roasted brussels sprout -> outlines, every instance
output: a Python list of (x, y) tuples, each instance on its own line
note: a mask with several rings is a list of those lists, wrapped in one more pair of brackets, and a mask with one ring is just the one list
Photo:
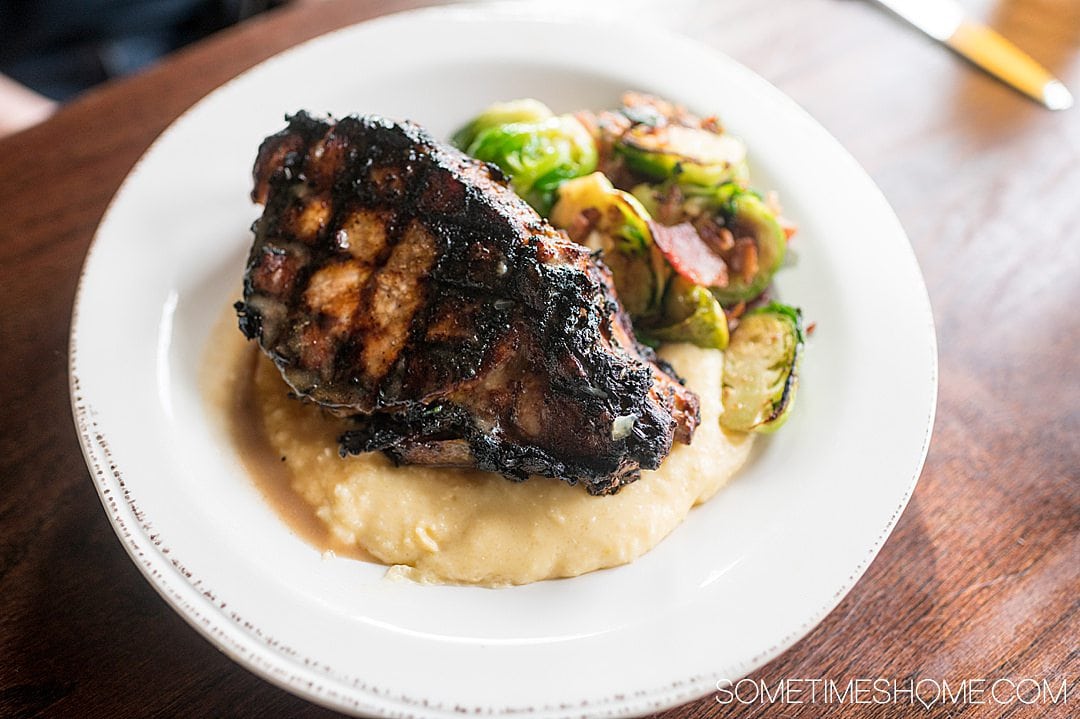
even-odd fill
[(530, 98), (494, 103), (454, 134), (451, 139), (452, 145), (465, 152), (481, 132), (490, 128), (513, 123), (543, 121), (555, 115), (543, 102)]
[(662, 316), (656, 321), (664, 322), (664, 326), (649, 327), (646, 322), (642, 333), (649, 338), (659, 341), (676, 341), (689, 342), (703, 348), (726, 349), (729, 343), (728, 321), (720, 304), (707, 288), (693, 283), (681, 276), (675, 276), (669, 284), (665, 297)]
[[(474, 134), (470, 142), (460, 145), (464, 152), (478, 159), (496, 164), (508, 175), (516, 192), (543, 215), (547, 214), (554, 200), (557, 187), (566, 180), (594, 172), (597, 164), (597, 148), (594, 138), (578, 119), (571, 115), (552, 116), (544, 118), (493, 124), (501, 113), (493, 113), (489, 118), (486, 113), (474, 121), (481, 129), (473, 133), (467, 127), (458, 133), (464, 141)], [(512, 116), (513, 112), (502, 111), (501, 116)], [(538, 114), (540, 108), (533, 108)]]
[(649, 227), (649, 215), (633, 196), (615, 188), (602, 173), (597, 172), (564, 182), (558, 189), (558, 197), (551, 211), (550, 220), (554, 226), (566, 230), (574, 240), (602, 253), (602, 257), (612, 272), (617, 294), (632, 318), (640, 318), (657, 312), (660, 308), (670, 270), (654, 246)]
[(747, 178), (746, 149), (741, 141), (729, 135), (704, 129), (665, 124), (639, 124), (634, 125), (621, 136), (615, 146), (616, 152), (623, 156), (630, 169), (653, 180), (663, 181), (671, 179), (682, 184), (709, 186)]
[(782, 264), (786, 253), (787, 238), (775, 215), (757, 195), (744, 191), (731, 198), (727, 205), (726, 226), (736, 241), (725, 259), (730, 267), (727, 286), (713, 288), (713, 292), (722, 303), (735, 303), (754, 299), (764, 291)]
[(798, 368), (804, 344), (802, 318), (800, 309), (774, 302), (745, 314), (732, 334), (725, 356), (722, 390), (723, 410), (720, 421), (725, 428), (738, 431), (773, 432), (785, 422), (792, 409), (798, 383)]

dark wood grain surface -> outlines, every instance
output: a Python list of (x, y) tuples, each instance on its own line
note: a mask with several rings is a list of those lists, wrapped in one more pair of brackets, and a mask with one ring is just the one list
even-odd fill
[[(1080, 716), (1080, 154), (1080, 109), (1053, 114), (1021, 98), (869, 4), (852, 0), (727, 0), (674, 3), (672, 24), (744, 62), (797, 100), (848, 148), (881, 186), (908, 231), (927, 280), (938, 329), (941, 385), (936, 428), (925, 469), (913, 499), (876, 561), (841, 605), (804, 640), (752, 676), (759, 680), (889, 678), (1033, 678), (1070, 686), (1065, 704), (962, 704), (950, 706), (756, 703), (722, 706), (711, 696), (664, 714), (668, 717), (1040, 717)], [(0, 141), (0, 614), (0, 716), (117, 717), (199, 716), (312, 717), (330, 714), (253, 677), (192, 631), (139, 575), (110, 528), (82, 461), (69, 409), (66, 372), (67, 335), (78, 272), (97, 223), (121, 180), (148, 145), (179, 113), (223, 81), (276, 52), (329, 29), (413, 4), (398, 1), (308, 3), (265, 16), (180, 53), (154, 70), (91, 92), (36, 128)], [(1080, 4), (1072, 0), (967, 1), (966, 5), (1080, 90)]]

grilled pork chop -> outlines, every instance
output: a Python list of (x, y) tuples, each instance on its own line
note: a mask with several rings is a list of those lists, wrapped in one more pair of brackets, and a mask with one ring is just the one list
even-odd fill
[(382, 450), (397, 462), (490, 470), (517, 481), (540, 474), (585, 484), (591, 494), (609, 494), (639, 477), (640, 468), (657, 468), (676, 440), (688, 443), (699, 419), (697, 398), (651, 350), (637, 343), (614, 291), (609, 271), (583, 248), (556, 231), (510, 190), (499, 170), (437, 142), (417, 126), (369, 116), (327, 121), (301, 112), (289, 118), (287, 128), (262, 142), (254, 170), (254, 200), (265, 205), (245, 273), (243, 302), (237, 303), (240, 328), (248, 338), (257, 339), (297, 396), (354, 419), (355, 426), (340, 438), (342, 454)]

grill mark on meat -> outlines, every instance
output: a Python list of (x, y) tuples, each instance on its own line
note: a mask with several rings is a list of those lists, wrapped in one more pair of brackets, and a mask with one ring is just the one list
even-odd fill
[(344, 325), (349, 325), (359, 306), (359, 297), (355, 289), (364, 285), (371, 273), (371, 268), (359, 262), (346, 260), (322, 267), (312, 275), (304, 294), (305, 305), (313, 312), (321, 313)]
[(388, 242), (388, 229), (394, 225), (394, 215), (393, 211), (359, 208), (346, 217), (335, 237), (338, 249), (348, 251), (355, 259), (373, 265)]
[(400, 240), (394, 245), (382, 267), (374, 273), (361, 294), (367, 312), (360, 316), (356, 328), (365, 338), (361, 356), (365, 374), (374, 377), (384, 376), (405, 346), (405, 341), (414, 323), (414, 318), (425, 299), (426, 280), (437, 253), (436, 240), (418, 219), (409, 221)]
[[(630, 323), (615, 297), (609, 271), (584, 249), (553, 229), (511, 191), (501, 173), (436, 142), (416, 126), (372, 117), (348, 117), (334, 123), (300, 113), (288, 119), (289, 127), (263, 142), (255, 165), (253, 199), (264, 204), (245, 276), (243, 301), (237, 304), (241, 330), (271, 356), (298, 397), (353, 419), (355, 427), (341, 438), (342, 453), (383, 451), (399, 462), (486, 469), (517, 480), (536, 474), (584, 483), (592, 494), (609, 494), (660, 463), (675, 441), (689, 442), (698, 420), (697, 401), (666, 364), (634, 339)], [(628, 436), (614, 437), (613, 421), (630, 415), (635, 419)]]

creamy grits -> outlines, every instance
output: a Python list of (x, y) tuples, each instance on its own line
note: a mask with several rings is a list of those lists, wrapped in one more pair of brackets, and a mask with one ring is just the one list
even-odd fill
[(661, 353), (701, 398), (701, 422), (690, 445), (676, 444), (662, 466), (611, 496), (590, 496), (582, 487), (539, 476), (518, 484), (493, 473), (418, 466), (398, 466), (379, 452), (341, 459), (336, 439), (349, 424), (291, 396), (276, 367), (223, 320), (213, 339), (213, 360), (208, 362), (209, 386), (220, 407), (230, 408), (232, 432), (258, 485), (298, 533), (322, 548), (375, 560), (391, 567), (391, 574), (421, 582), (507, 585), (575, 575), (630, 562), (656, 545), (684, 519), (692, 507), (711, 498), (747, 460), (754, 436), (724, 431), (719, 425), (723, 352), (682, 344), (665, 346)]

